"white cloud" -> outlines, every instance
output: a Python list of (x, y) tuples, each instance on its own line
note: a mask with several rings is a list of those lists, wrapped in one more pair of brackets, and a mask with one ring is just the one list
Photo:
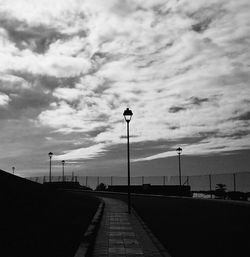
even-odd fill
[(73, 101), (79, 99), (81, 95), (81, 91), (77, 89), (73, 88), (57, 88), (53, 93), (54, 96), (60, 99), (61, 99), (72, 102)]
[(91, 159), (96, 157), (99, 156), (105, 152), (104, 146), (106, 146), (103, 144), (97, 144), (95, 145), (83, 148), (76, 149), (76, 150), (67, 151), (66, 150), (64, 154), (54, 156), (53, 158), (56, 160), (72, 160), (87, 159)]
[(51, 55), (52, 56), (54, 55), (59, 56), (57, 55), (68, 56), (77, 55), (78, 53), (82, 51), (82, 49), (87, 47), (86, 41), (85, 38), (82, 38), (78, 36), (71, 37), (71, 38), (67, 40), (60, 39), (50, 45), (47, 55)]
[(20, 72), (31, 73), (38, 75), (45, 75), (59, 77), (68, 77), (77, 76), (86, 73), (90, 68), (90, 62), (82, 58), (77, 58), (65, 56), (57, 55), (50, 56), (46, 55), (41, 55), (33, 54), (29, 50), (25, 51), (21, 51), (19, 56), (12, 56), (7, 53), (0, 54), (1, 61), (0, 66), (0, 71), (5, 72), (9, 70), (20, 71)]
[(51, 127), (63, 133), (70, 133), (75, 131), (78, 132), (84, 132), (91, 131), (96, 129), (107, 125), (105, 120), (99, 117), (100, 113), (99, 111), (98, 114), (95, 110), (91, 110), (91, 108), (81, 108), (81, 110), (76, 110), (67, 103), (65, 101), (61, 101), (58, 105), (53, 106), (53, 109), (42, 112), (38, 117), (41, 124)]
[(7, 104), (11, 101), (10, 100), (9, 96), (0, 92), (0, 106), (4, 106), (9, 105)]

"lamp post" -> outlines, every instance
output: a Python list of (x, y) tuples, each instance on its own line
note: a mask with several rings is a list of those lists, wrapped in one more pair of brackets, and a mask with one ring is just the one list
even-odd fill
[(64, 183), (64, 170), (65, 160), (62, 160), (62, 180)]
[(49, 182), (51, 182), (51, 161), (53, 154), (54, 153), (50, 152), (48, 154), (50, 159), (49, 172)]
[(14, 166), (12, 168), (13, 174), (14, 176), (15, 171), (15, 167)]
[(182, 185), (181, 180), (181, 161), (180, 157), (182, 150), (182, 148), (178, 147), (176, 150), (178, 154), (179, 166), (179, 181), (180, 187)]
[(127, 124), (127, 154), (128, 170), (128, 211), (129, 215), (131, 212), (131, 203), (130, 186), (130, 156), (129, 139), (129, 123), (131, 119), (133, 114), (131, 110), (128, 108), (124, 111), (123, 115)]

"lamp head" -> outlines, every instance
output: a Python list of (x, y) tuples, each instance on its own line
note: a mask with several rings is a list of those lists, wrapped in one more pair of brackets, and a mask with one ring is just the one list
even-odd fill
[(128, 108), (124, 111), (123, 115), (125, 119), (126, 122), (130, 122), (131, 119), (133, 114), (131, 110)]
[(54, 153), (50, 152), (48, 154), (50, 158), (54, 155), (52, 154)]
[(64, 165), (65, 164), (65, 160), (62, 160), (62, 164)]
[(182, 150), (182, 148), (178, 147), (176, 150), (178, 154), (181, 154)]

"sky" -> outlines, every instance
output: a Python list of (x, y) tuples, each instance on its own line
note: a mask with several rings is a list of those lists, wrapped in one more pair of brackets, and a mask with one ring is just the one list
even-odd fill
[(70, 174), (73, 170), (77, 175), (126, 176), (127, 169), (126, 156), (126, 123), (123, 117), (123, 111), (128, 107), (134, 112), (130, 124), (131, 176), (166, 175), (178, 175), (178, 160), (176, 148), (180, 146), (183, 150), (181, 157), (183, 175), (250, 171), (250, 128), (250, 0), (109, 0), (105, 1), (101, 0), (0, 0), (0, 169), (12, 172), (11, 167), (15, 166), (17, 174), (24, 176), (39, 176), (48, 174), (49, 161), (48, 152), (53, 152), (52, 169), (54, 175), (61, 174), (61, 160), (66, 160), (65, 172)]

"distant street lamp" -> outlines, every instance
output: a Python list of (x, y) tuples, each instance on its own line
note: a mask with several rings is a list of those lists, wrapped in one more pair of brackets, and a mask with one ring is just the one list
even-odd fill
[(15, 167), (14, 166), (12, 168), (13, 174), (14, 176), (15, 171)]
[(62, 180), (64, 183), (64, 170), (65, 160), (62, 160)]
[(50, 152), (48, 154), (50, 159), (49, 172), (49, 182), (51, 182), (51, 161), (53, 154), (54, 153)]
[(127, 124), (127, 151), (128, 173), (128, 212), (130, 215), (131, 211), (131, 203), (130, 186), (130, 157), (129, 140), (129, 123), (131, 119), (133, 114), (131, 110), (128, 108), (124, 111), (123, 115)]
[(182, 185), (181, 180), (181, 161), (180, 157), (182, 150), (182, 148), (178, 147), (176, 150), (178, 154), (179, 166), (179, 181), (180, 187)]

